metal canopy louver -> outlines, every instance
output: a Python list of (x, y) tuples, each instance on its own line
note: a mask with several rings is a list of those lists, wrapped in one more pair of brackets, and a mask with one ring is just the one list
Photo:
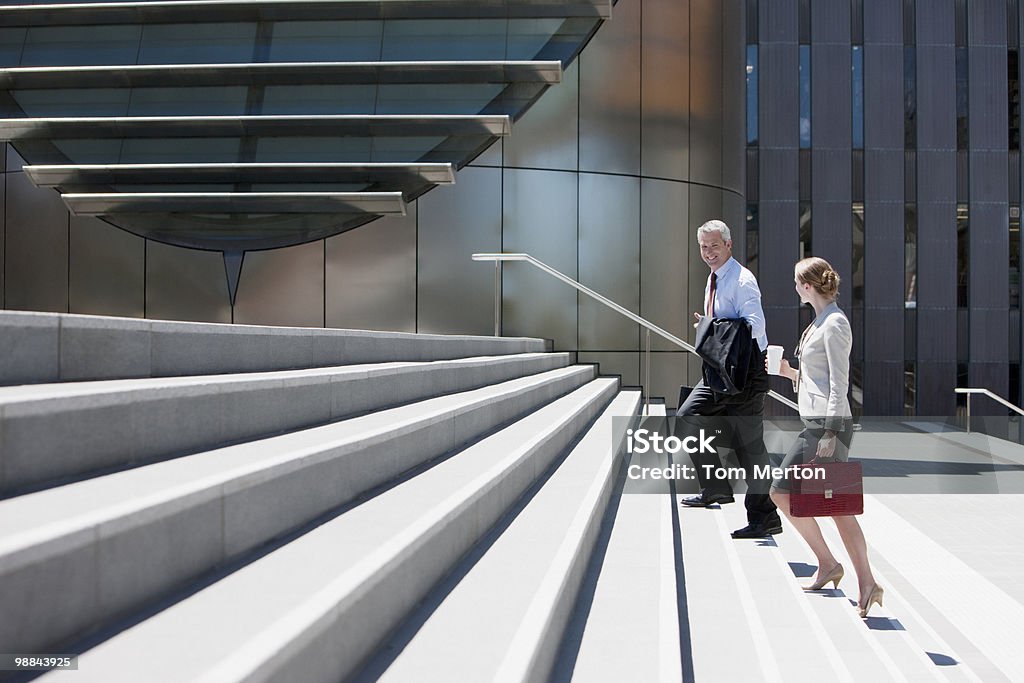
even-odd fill
[(69, 188), (96, 185), (111, 185), (197, 183), (351, 183), (368, 185), (383, 182), (400, 186), (419, 184), (450, 184), (454, 182), (454, 171), (451, 163), (424, 163), (418, 164), (384, 163), (375, 164), (365, 163), (230, 163), (226, 164), (137, 164), (25, 166), (24, 170), (35, 185), (42, 187)]
[(175, 245), (223, 251), (234, 264), (243, 251), (285, 246), (325, 237), (405, 210), (405, 204), (438, 185), (452, 183), (457, 170), (511, 130), (511, 126), (548, 87), (560, 82), (562, 71), (611, 12), (612, 0), (256, 0), (177, 0), (100, 2), (0, 2), (0, 139), (8, 139), (27, 162), (26, 173), (35, 184), (58, 190), (73, 213), (94, 215), (136, 234)]
[(611, 0), (150, 0), (115, 2), (97, 0), (77, 3), (21, 2), (0, 4), (0, 26), (65, 26), (98, 24), (113, 25), (117, 24), (225, 21), (340, 20), (409, 19), (595, 18), (608, 19), (611, 13)]

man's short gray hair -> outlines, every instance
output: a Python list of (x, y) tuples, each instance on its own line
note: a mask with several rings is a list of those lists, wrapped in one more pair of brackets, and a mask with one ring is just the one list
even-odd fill
[(720, 232), (721, 236), (724, 241), (731, 241), (731, 232), (728, 226), (722, 221), (717, 219), (713, 219), (705, 223), (698, 228), (696, 233), (698, 241), (701, 235), (713, 232)]

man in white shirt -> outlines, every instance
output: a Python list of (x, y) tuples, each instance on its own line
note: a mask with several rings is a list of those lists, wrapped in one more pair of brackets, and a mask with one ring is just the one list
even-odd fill
[[(705, 290), (705, 311), (693, 315), (698, 322), (703, 315), (721, 318), (746, 320), (750, 326), (751, 337), (756, 347), (751, 349), (751, 358), (744, 388), (739, 394), (729, 395), (714, 392), (700, 381), (676, 412), (677, 417), (704, 416), (745, 418), (730, 421), (736, 433), (736, 453), (740, 466), (746, 469), (748, 490), (745, 501), (749, 525), (732, 533), (733, 538), (759, 538), (782, 532), (781, 522), (777, 510), (768, 495), (768, 482), (753, 478), (754, 468), (769, 464), (763, 440), (763, 412), (765, 397), (769, 388), (764, 359), (768, 345), (759, 287), (753, 274), (733, 258), (731, 232), (726, 224), (719, 220), (711, 220), (697, 229), (697, 238), (702, 258), (711, 270)], [(682, 504), (693, 508), (735, 502), (728, 479), (706, 476), (705, 464), (721, 471), (721, 463), (716, 454), (696, 453), (693, 457), (701, 487), (701, 494), (683, 499)]]

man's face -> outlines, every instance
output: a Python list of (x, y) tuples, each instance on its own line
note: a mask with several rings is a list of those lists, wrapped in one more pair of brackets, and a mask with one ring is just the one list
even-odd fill
[(701, 252), (701, 257), (711, 270), (715, 271), (728, 260), (731, 256), (732, 241), (723, 239), (719, 231), (713, 231), (704, 233), (699, 236), (698, 241)]

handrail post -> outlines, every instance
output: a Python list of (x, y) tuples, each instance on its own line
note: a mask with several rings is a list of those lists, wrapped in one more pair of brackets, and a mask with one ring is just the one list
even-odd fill
[(650, 330), (645, 328), (645, 335), (646, 339), (645, 346), (645, 379), (644, 383), (645, 405), (645, 415), (650, 416), (650, 362), (651, 340)]
[(499, 260), (494, 260), (495, 267), (494, 276), (494, 336), (497, 337), (501, 336), (501, 295), (500, 291), (501, 279), (501, 272), (502, 262)]
[(967, 434), (971, 434), (971, 400), (972, 392), (966, 392), (966, 406), (967, 428)]

